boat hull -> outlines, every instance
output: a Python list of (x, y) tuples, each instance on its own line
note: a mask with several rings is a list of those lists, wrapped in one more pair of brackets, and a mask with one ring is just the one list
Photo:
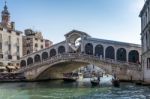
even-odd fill
[(91, 82), (92, 86), (96, 86), (99, 85), (99, 81), (97, 80), (91, 80)]
[(120, 83), (119, 80), (113, 79), (112, 82), (113, 86), (116, 87), (120, 87)]
[(64, 82), (74, 82), (78, 80), (75, 78), (63, 78)]

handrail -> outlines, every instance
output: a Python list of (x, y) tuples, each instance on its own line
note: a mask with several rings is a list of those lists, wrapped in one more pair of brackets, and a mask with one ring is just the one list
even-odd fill
[(98, 57), (93, 55), (89, 55), (80, 53), (62, 53), (64, 54), (59, 54), (55, 56), (51, 57), (48, 58), (36, 63), (32, 64), (29, 65), (23, 68), (21, 68), (17, 71), (19, 72), (20, 70), (20, 72), (26, 70), (27, 70), (34, 67), (43, 66), (43, 65), (48, 63), (51, 64), (55, 63), (61, 60), (61, 61), (65, 60), (69, 60), (70, 58), (70, 60), (75, 59), (90, 60), (94, 61), (98, 60), (96, 61), (101, 61), (114, 64), (123, 64), (127, 66), (129, 68), (135, 68), (135, 65), (137, 69), (141, 68), (140, 64), (125, 62), (121, 61), (117, 61), (113, 59), (106, 59)]

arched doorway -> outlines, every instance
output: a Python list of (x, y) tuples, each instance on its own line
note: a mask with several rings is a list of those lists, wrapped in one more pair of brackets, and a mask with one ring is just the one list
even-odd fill
[(133, 50), (129, 52), (128, 58), (129, 62), (138, 63), (139, 63), (139, 55), (138, 51), (134, 50)]
[(56, 55), (56, 50), (55, 49), (51, 49), (50, 52), (50, 57), (52, 57)]
[(123, 48), (119, 48), (117, 51), (117, 60), (120, 61), (126, 61), (126, 50)]
[(104, 50), (103, 46), (99, 44), (99, 46), (98, 44), (95, 48), (95, 56), (102, 57), (103, 59), (104, 54)]
[(113, 47), (112, 46), (108, 46), (110, 47), (107, 47), (105, 53), (105, 57), (109, 59), (115, 59), (115, 52)]
[(89, 55), (93, 55), (93, 45), (90, 43), (89, 43), (85, 45), (85, 53)]
[(65, 47), (63, 46), (59, 46), (58, 49), (58, 53), (60, 54), (65, 53)]
[(47, 52), (43, 52), (42, 55), (42, 60), (44, 60), (48, 58), (48, 53)]
[(25, 60), (21, 60), (20, 65), (20, 67), (25, 67), (26, 65), (26, 61)]
[(34, 57), (34, 62), (37, 63), (35, 62), (40, 62), (41, 60), (40, 55), (36, 54)]
[(29, 65), (33, 64), (33, 60), (30, 56), (27, 60), (27, 65)]

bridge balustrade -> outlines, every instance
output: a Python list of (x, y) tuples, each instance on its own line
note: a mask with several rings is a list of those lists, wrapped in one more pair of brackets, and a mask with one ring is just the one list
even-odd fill
[[(126, 62), (124, 61), (117, 61), (113, 59), (108, 59), (108, 58), (106, 59), (98, 57), (94, 55), (91, 55), (79, 53), (62, 53), (64, 54), (59, 54), (55, 56), (47, 58), (47, 59), (42, 60), (39, 62), (37, 62), (33, 64), (31, 64), (25, 67), (21, 68), (18, 72), (25, 71), (23, 70), (28, 70), (33, 68), (36, 67), (36, 68), (42, 66), (46, 64), (52, 64), (60, 61), (64, 61), (70, 59), (68, 60), (78, 59), (83, 60), (88, 62), (91, 61), (101, 61), (110, 63), (115, 64), (122, 64), (126, 65), (127, 68), (131, 68), (134, 69), (138, 68), (140, 71), (141, 66), (139, 64)], [(138, 67), (135, 67), (136, 66)]]

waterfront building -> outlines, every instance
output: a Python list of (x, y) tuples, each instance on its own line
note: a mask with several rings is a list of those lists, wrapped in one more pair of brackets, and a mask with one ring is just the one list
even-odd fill
[(53, 42), (47, 39), (45, 39), (45, 48), (51, 47), (53, 44)]
[(23, 55), (26, 55), (40, 50), (45, 48), (45, 38), (44, 40), (41, 32), (34, 31), (31, 29), (27, 29), (24, 31), (25, 35), (24, 37), (23, 35)]
[(144, 5), (141, 11), (139, 17), (140, 15), (141, 21), (141, 34), (142, 50), (142, 56), (141, 54), (142, 58), (142, 62), (143, 74), (143, 80), (146, 82), (150, 83), (150, 0), (146, 0)]
[[(15, 22), (11, 22), (10, 19), (10, 14), (8, 10), (8, 8), (6, 4), (6, 1), (4, 7), (4, 8), (2, 12), (1, 13), (0, 31), (0, 62), (2, 70), (0, 70), (1, 71), (3, 71), (4, 70), (5, 66), (9, 65), (13, 65), (13, 61), (19, 60), (22, 55), (22, 32), (15, 29)], [(8, 66), (9, 69), (9, 67), (14, 68), (13, 66)], [(4, 67), (2, 67), (3, 65)]]

